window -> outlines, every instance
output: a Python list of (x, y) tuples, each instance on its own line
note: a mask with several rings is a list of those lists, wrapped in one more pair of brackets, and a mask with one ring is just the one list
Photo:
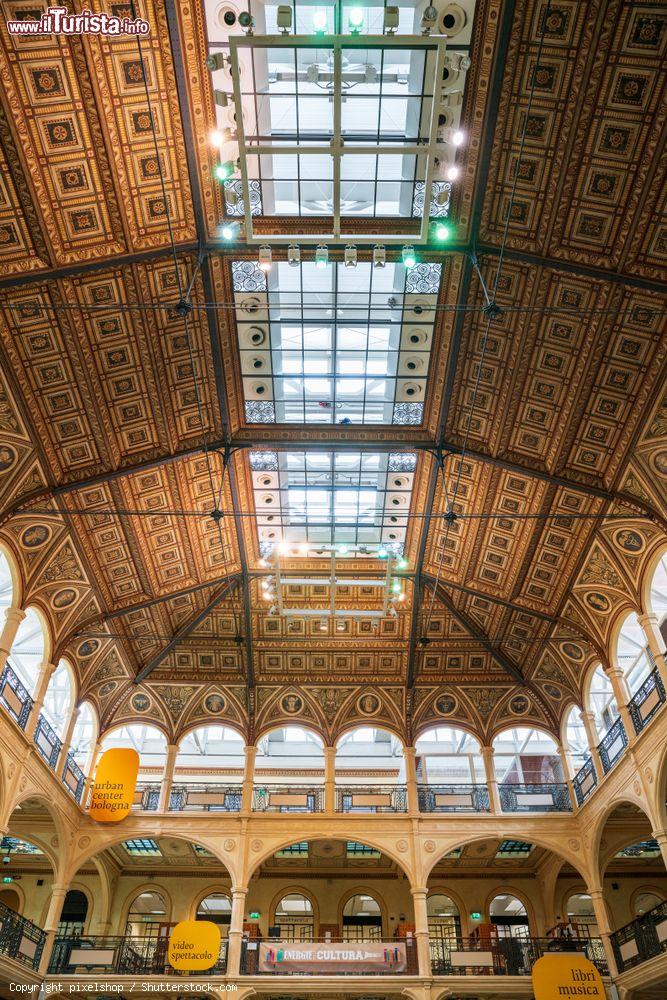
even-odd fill
[(512, 840), (504, 840), (499, 844), (496, 854), (496, 858), (519, 857), (528, 857), (533, 850), (533, 846), (531, 843)]
[(41, 620), (35, 608), (28, 607), (26, 611), (25, 617), (20, 624), (9, 655), (8, 662), (28, 691), (32, 694), (39, 674), (39, 666), (44, 661), (45, 639)]
[(625, 620), (621, 629), (617, 646), (617, 655), (618, 663), (623, 672), (631, 695), (635, 694), (650, 673), (653, 667), (652, 658), (649, 652), (645, 634), (637, 619), (637, 614), (631, 613)]
[(313, 939), (314, 933), (314, 914), (311, 901), (306, 897), (297, 893), (291, 893), (282, 898), (276, 907), (275, 916), (275, 925), (280, 928), (280, 937), (285, 940), (297, 940), (308, 941)]
[[(11, 571), (9, 563), (4, 554), (0, 550), (0, 612), (3, 611), (11, 606), (13, 597), (13, 584)], [(0, 631), (3, 624), (4, 626), (4, 617), (0, 614)]]
[(497, 778), (501, 784), (545, 784), (562, 783), (564, 779), (561, 763), (556, 744), (552, 737), (535, 729), (523, 727), (507, 730), (494, 738), (493, 745), (495, 750), (494, 765)]
[(309, 851), (308, 842), (300, 842), (288, 846), (276, 852), (274, 856), (277, 858), (308, 857)]
[(661, 855), (659, 844), (655, 839), (648, 840), (636, 843), (624, 848), (617, 853), (615, 857), (624, 859), (645, 857), (652, 858), (657, 858)]
[(231, 921), (231, 913), (232, 905), (230, 897), (223, 893), (212, 893), (201, 901), (197, 909), (196, 919), (211, 921), (220, 927), (223, 936), (227, 936), (228, 928)]
[(362, 857), (373, 858), (380, 858), (382, 853), (367, 845), (352, 841), (346, 841), (346, 854), (348, 858)]
[(0, 843), (0, 852), (5, 855), (17, 854), (30, 855), (42, 855), (43, 851), (35, 845), (15, 837), (5, 836)]
[(149, 838), (137, 838), (123, 841), (123, 847), (128, 854), (134, 857), (157, 857), (163, 855), (156, 841)]
[(158, 938), (160, 927), (167, 922), (167, 910), (165, 901), (160, 893), (150, 891), (139, 894), (132, 903), (128, 915), (126, 930), (126, 936), (145, 938)]
[(429, 935), (433, 939), (457, 942), (461, 937), (461, 926), (459, 910), (455, 902), (446, 895), (436, 893), (427, 897), (427, 911)]
[(416, 742), (418, 757), (419, 779), (431, 785), (470, 784), (486, 784), (486, 775), (478, 741), (463, 730), (441, 726), (424, 733)]
[(343, 939), (351, 941), (378, 941), (382, 939), (382, 919), (380, 905), (372, 896), (364, 894), (355, 894), (345, 904), (343, 910)]
[[(509, 894), (500, 894), (491, 901), (489, 912), (491, 922), (496, 925), (498, 936), (504, 938), (529, 938), (528, 916), (524, 905), (519, 899)], [(518, 970), (510, 967), (513, 959), (521, 961), (521, 953), (514, 955), (510, 952), (506, 956), (508, 960), (508, 974), (517, 974)]]
[(61, 660), (58, 665), (50, 680), (44, 700), (43, 710), (47, 719), (59, 736), (63, 736), (73, 703), (73, 696), (72, 685), (68, 668), (65, 663)]

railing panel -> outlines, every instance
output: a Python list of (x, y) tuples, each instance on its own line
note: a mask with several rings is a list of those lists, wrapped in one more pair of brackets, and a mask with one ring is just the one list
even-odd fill
[(619, 716), (607, 732), (598, 746), (598, 750), (605, 775), (622, 756), (628, 744), (628, 738), (621, 719)]
[(169, 811), (239, 812), (241, 808), (242, 790), (240, 786), (228, 786), (224, 785), (199, 783), (200, 784), (181, 784), (173, 786), (170, 793)]
[(132, 809), (146, 811), (158, 811), (161, 788), (161, 784), (141, 782), (136, 784), (132, 806)]
[(10, 665), (6, 664), (0, 678), (0, 702), (23, 731), (25, 729), (34, 701)]
[(611, 935), (611, 941), (619, 973), (642, 963), (647, 960), (667, 951), (667, 901), (663, 901), (654, 908), (618, 930)]
[(62, 774), (62, 782), (78, 803), (80, 803), (85, 785), (86, 775), (76, 762), (72, 754), (68, 754)]
[(501, 807), (504, 812), (572, 812), (572, 804), (566, 783), (523, 783), (511, 784), (499, 784), (499, 792)]
[(398, 813), (407, 811), (407, 791), (406, 786), (360, 786), (336, 787), (336, 811), (344, 813)]
[(273, 786), (267, 785), (253, 788), (252, 807), (253, 811), (268, 812), (307, 813), (322, 812), (324, 808), (324, 787), (286, 786)]
[(48, 970), (50, 974), (113, 973), (121, 975), (142, 975), (205, 976), (225, 974), (227, 961), (227, 940), (222, 940), (219, 958), (212, 968), (203, 972), (191, 972), (176, 970), (167, 961), (168, 938), (105, 936), (60, 937), (55, 940)]
[(30, 921), (14, 912), (0, 901), (0, 953), (27, 965), (36, 970), (39, 966), (46, 937), (45, 932)]
[(636, 734), (640, 733), (654, 716), (666, 699), (665, 689), (661, 679), (655, 668), (635, 694), (629, 703), (628, 707)]
[(589, 758), (577, 773), (573, 780), (573, 785), (578, 805), (582, 805), (598, 784), (598, 776), (592, 758)]
[(55, 768), (62, 748), (62, 742), (54, 730), (43, 715), (40, 713), (34, 735), (34, 743), (41, 756), (44, 758), (51, 768)]
[(307, 941), (282, 940), (277, 938), (243, 940), (240, 970), (242, 975), (266, 975), (275, 976), (316, 975), (353, 976), (418, 974), (418, 964), (416, 938), (409, 936), (402, 939), (394, 939), (390, 941), (344, 941), (340, 939), (319, 938)]
[(574, 939), (546, 939), (503, 937), (495, 937), (486, 941), (475, 939), (431, 939), (430, 947), (432, 974), (436, 976), (457, 975), (530, 976), (535, 962), (544, 955), (566, 951), (582, 953), (594, 964), (603, 975), (609, 973), (601, 940), (596, 938)]
[(453, 784), (449, 785), (418, 785), (418, 791), (419, 811), (427, 813), (486, 812), (490, 812), (490, 803), (488, 789), (485, 784)]

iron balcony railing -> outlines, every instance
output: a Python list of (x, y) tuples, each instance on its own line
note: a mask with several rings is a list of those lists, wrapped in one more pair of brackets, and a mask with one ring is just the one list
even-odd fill
[(336, 787), (336, 811), (343, 813), (401, 813), (407, 811), (407, 791), (406, 786), (348, 786), (350, 787)]
[(23, 731), (25, 729), (33, 704), (33, 700), (25, 687), (9, 664), (6, 664), (0, 678), (0, 702)]
[(43, 715), (40, 713), (34, 735), (34, 742), (37, 749), (41, 755), (52, 769), (55, 769), (62, 749), (62, 741)]
[(611, 942), (619, 972), (620, 973), (662, 953), (667, 951), (667, 901), (663, 901), (649, 911), (618, 930), (611, 935)]
[(572, 804), (566, 783), (510, 783), (499, 785), (499, 794), (502, 812), (565, 812), (572, 811)]
[(169, 811), (239, 812), (241, 808), (242, 790), (240, 786), (229, 786), (218, 784), (181, 784), (172, 786), (169, 803)]
[(86, 775), (76, 762), (72, 754), (68, 754), (62, 773), (62, 782), (75, 799), (77, 803), (80, 803), (85, 785)]
[(345, 940), (335, 937), (288, 940), (277, 938), (257, 938), (243, 939), (239, 972), (243, 975), (292, 976), (305, 975), (363, 976), (418, 975), (418, 962), (416, 940), (412, 935), (401, 939), (383, 940)]
[(457, 975), (530, 976), (535, 962), (543, 955), (566, 951), (583, 953), (603, 975), (609, 974), (601, 939), (592, 938), (578, 939), (545, 939), (510, 937), (495, 937), (487, 940), (465, 938), (460, 940), (443, 938), (430, 941), (431, 967), (433, 976)]
[(0, 954), (16, 960), (37, 970), (39, 966), (47, 934), (35, 924), (16, 913), (0, 901)]
[(666, 700), (665, 688), (656, 668), (654, 669), (635, 694), (627, 706), (637, 735), (641, 732)]
[(487, 786), (483, 784), (451, 784), (449, 785), (418, 785), (418, 800), (420, 812), (429, 813), (490, 812), (490, 800)]
[(608, 773), (614, 765), (622, 756), (628, 744), (628, 738), (620, 716), (616, 720), (598, 745), (598, 750), (604, 773)]
[(133, 809), (144, 811), (157, 811), (159, 804), (161, 788), (160, 784), (149, 783), (145, 782), (138, 782), (136, 786), (132, 806)]
[(324, 787), (266, 785), (253, 788), (252, 805), (253, 811), (264, 812), (310, 813), (322, 812), (324, 808)]
[(55, 939), (48, 970), (50, 974), (114, 973), (121, 975), (172, 975), (177, 976), (220, 975), (225, 973), (227, 961), (227, 940), (222, 940), (219, 958), (212, 968), (202, 973), (175, 970), (167, 960), (168, 937), (90, 936), (72, 936)]
[(573, 787), (578, 805), (582, 805), (584, 802), (597, 786), (598, 782), (598, 776), (592, 758), (589, 757), (575, 776), (573, 780)]

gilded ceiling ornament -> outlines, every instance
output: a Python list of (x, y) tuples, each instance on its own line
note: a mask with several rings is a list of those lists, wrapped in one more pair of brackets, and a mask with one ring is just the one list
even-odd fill
[(481, 717), (486, 718), (491, 712), (497, 703), (506, 693), (506, 689), (500, 688), (487, 688), (473, 687), (466, 689), (466, 693), (479, 713)]
[(318, 690), (316, 697), (328, 722), (330, 722), (334, 719), (337, 712), (344, 700), (346, 692), (339, 688), (327, 688)]
[(65, 543), (54, 560), (49, 565), (42, 575), (39, 582), (40, 584), (45, 583), (55, 582), (61, 579), (76, 580), (83, 580), (83, 575), (78, 561), (74, 554), (73, 550), (69, 543)]
[(631, 529), (623, 528), (614, 533), (614, 542), (618, 547), (631, 554), (635, 554), (641, 552), (645, 547), (645, 541), (642, 535)]
[(17, 452), (12, 448), (7, 445), (2, 445), (0, 448), (0, 472), (4, 472), (11, 468), (17, 461)]
[(590, 592), (585, 595), (585, 601), (592, 609), (598, 613), (603, 614), (609, 611), (611, 606), (608, 598), (604, 595), (597, 592)]
[(596, 549), (588, 560), (580, 581), (581, 584), (587, 584), (594, 583), (618, 588), (622, 587), (622, 582), (619, 576), (609, 561), (605, 556), (600, 549)]
[(436, 848), (436, 843), (432, 840), (428, 840), (423, 843), (424, 850), (428, 853), (433, 853)]
[(455, 698), (448, 694), (444, 694), (437, 697), (434, 702), (434, 708), (441, 716), (449, 716), (457, 709), (457, 702)]
[(208, 695), (204, 700), (204, 709), (210, 714), (214, 715), (222, 713), (226, 707), (226, 702), (223, 696), (217, 692)]
[(368, 716), (377, 714), (379, 712), (381, 705), (380, 699), (376, 695), (367, 693), (362, 695), (357, 701), (356, 705), (358, 712), (362, 715)]
[(303, 699), (297, 694), (292, 692), (283, 696), (281, 700), (281, 707), (284, 713), (288, 715), (297, 715), (301, 713), (303, 709)]
[(224, 850), (228, 852), (232, 852), (236, 847), (236, 842), (233, 838), (228, 838), (223, 842), (223, 846)]

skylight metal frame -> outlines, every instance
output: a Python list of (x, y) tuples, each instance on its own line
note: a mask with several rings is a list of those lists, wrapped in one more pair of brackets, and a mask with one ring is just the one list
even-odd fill
[[(342, 245), (352, 240), (358, 245), (393, 244), (427, 244), (436, 155), (441, 149), (437, 139), (439, 110), (438, 92), (445, 64), (446, 36), (380, 35), (253, 35), (230, 35), (229, 42), (235, 108), (243, 108), (243, 100), (239, 67), (239, 50), (259, 48), (301, 48), (332, 49), (334, 54), (333, 135), (330, 144), (305, 147), (308, 155), (333, 155), (333, 230), (299, 235), (299, 244), (315, 245), (323, 242), (333, 245)], [(355, 49), (420, 49), (437, 52), (428, 138), (426, 142), (400, 146), (400, 154), (426, 157), (423, 209), (419, 233), (341, 232), (341, 156), (396, 154), (396, 147), (385, 144), (345, 144), (341, 132), (342, 64), (342, 50)], [(284, 245), (294, 242), (294, 233), (254, 232), (249, 178), (247, 161), (249, 156), (274, 155), (299, 155), (299, 147), (294, 145), (247, 145), (242, 113), (236, 115), (237, 136), (241, 175), (246, 243)], [(329, 216), (313, 216), (312, 222), (316, 223)]]

